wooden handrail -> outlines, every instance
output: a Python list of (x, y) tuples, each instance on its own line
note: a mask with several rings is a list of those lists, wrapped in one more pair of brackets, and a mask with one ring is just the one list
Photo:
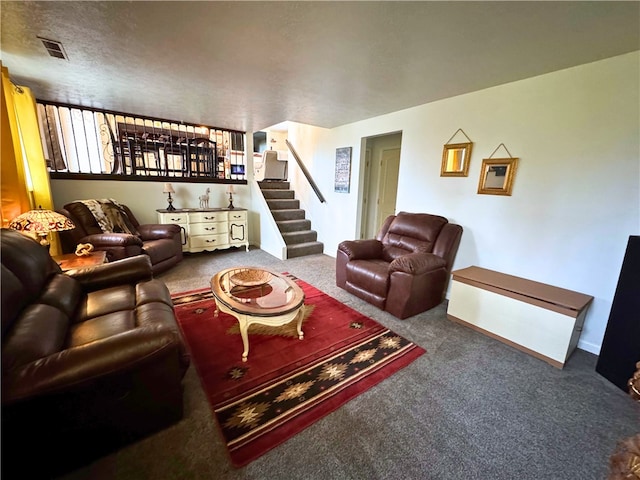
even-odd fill
[(285, 138), (285, 142), (306, 178), (312, 188), (316, 194), (321, 203), (325, 203), (325, 199), (321, 193), (318, 187), (305, 166), (302, 162), (300, 158), (292, 144)]

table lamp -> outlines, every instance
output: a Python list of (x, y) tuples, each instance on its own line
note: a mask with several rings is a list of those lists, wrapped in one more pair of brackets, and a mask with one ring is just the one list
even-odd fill
[(163, 193), (167, 193), (168, 195), (167, 202), (168, 200), (168, 207), (165, 209), (168, 211), (172, 211), (176, 208), (172, 205), (173, 201), (171, 194), (175, 194), (175, 191), (171, 183), (165, 183), (164, 186)]
[(23, 232), (35, 233), (39, 238), (40, 244), (48, 249), (50, 245), (47, 236), (49, 232), (54, 232), (75, 229), (74, 223), (67, 217), (54, 211), (43, 209), (39, 206), (37, 210), (31, 210), (20, 215), (12, 220), (9, 225), (10, 228)]
[(233, 185), (228, 185), (227, 190), (227, 191), (229, 195), (229, 204), (227, 208), (232, 209), (234, 209), (233, 200), (233, 196), (232, 196), (234, 192)]

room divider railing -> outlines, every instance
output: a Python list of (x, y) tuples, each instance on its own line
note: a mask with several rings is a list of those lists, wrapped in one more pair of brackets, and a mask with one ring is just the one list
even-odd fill
[(239, 181), (246, 183), (246, 167), (243, 132), (112, 111), (50, 102), (37, 101), (37, 110), (46, 162), (52, 178), (72, 178), (95, 177), (114, 179), (161, 180), (165, 178), (179, 178), (186, 182), (193, 181), (220, 183)]

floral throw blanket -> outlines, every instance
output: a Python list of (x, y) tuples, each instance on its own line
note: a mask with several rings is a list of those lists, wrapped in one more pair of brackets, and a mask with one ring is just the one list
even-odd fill
[(89, 200), (80, 200), (89, 210), (92, 214), (100, 227), (104, 233), (126, 233), (135, 235), (139, 234), (135, 227), (131, 222), (123, 207), (113, 199), (91, 199)]

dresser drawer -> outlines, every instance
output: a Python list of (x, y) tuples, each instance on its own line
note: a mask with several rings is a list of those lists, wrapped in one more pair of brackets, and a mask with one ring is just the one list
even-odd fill
[(187, 213), (158, 213), (158, 217), (159, 223), (164, 224), (172, 224), (187, 225)]
[(221, 222), (226, 222), (228, 217), (227, 216), (227, 211), (223, 212), (195, 212), (189, 214), (189, 222), (192, 223)]
[(205, 235), (220, 234), (226, 234), (228, 231), (228, 223), (224, 222), (217, 222), (215, 223), (197, 223), (189, 225), (189, 232), (191, 236)]
[(212, 235), (190, 236), (190, 249), (203, 249), (226, 248), (228, 245), (228, 238), (227, 234), (223, 234), (219, 235)]
[(246, 221), (247, 217), (247, 212), (245, 211), (230, 211), (232, 212), (228, 212), (228, 220), (231, 222), (242, 222)]

